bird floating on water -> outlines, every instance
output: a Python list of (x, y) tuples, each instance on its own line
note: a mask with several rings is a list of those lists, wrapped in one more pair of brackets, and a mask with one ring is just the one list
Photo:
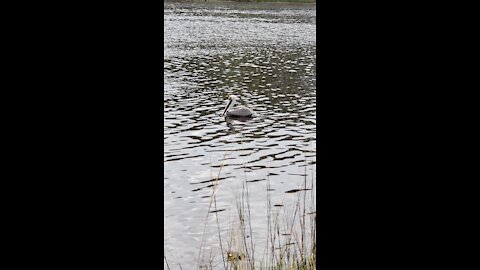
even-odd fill
[(225, 115), (232, 117), (252, 117), (253, 115), (253, 111), (250, 109), (244, 106), (240, 106), (232, 109), (233, 110), (228, 111), (228, 109), (234, 105), (237, 100), (238, 97), (235, 95), (230, 95), (229, 97), (229, 101), (223, 113), (223, 115), (227, 114)]

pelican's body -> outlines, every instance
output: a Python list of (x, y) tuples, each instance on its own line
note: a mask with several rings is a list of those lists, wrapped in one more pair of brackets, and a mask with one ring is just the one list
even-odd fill
[(253, 115), (253, 111), (250, 109), (244, 106), (240, 106), (229, 110), (228, 109), (234, 105), (237, 99), (237, 96), (233, 95), (230, 95), (228, 104), (227, 105), (223, 114), (232, 117), (252, 117)]

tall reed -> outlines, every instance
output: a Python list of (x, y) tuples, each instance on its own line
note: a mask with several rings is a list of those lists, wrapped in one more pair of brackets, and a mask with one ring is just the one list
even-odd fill
[[(214, 211), (221, 255), (223, 264), (215, 264), (212, 255), (207, 260), (203, 248), (203, 239), (200, 249), (197, 265), (198, 269), (231, 269), (236, 270), (245, 269), (316, 269), (316, 232), (315, 181), (313, 160), (309, 163), (305, 152), (305, 165), (304, 180), (301, 186), (293, 192), (296, 196), (294, 205), (272, 205), (271, 188), (270, 179), (267, 175), (266, 202), (266, 212), (267, 222), (266, 235), (260, 239), (254, 237), (250, 204), (250, 194), (246, 170), (245, 175), (236, 205), (236, 226), (229, 233), (228, 239), (222, 239), (216, 203), (216, 193), (218, 189), (218, 180), (224, 164), (223, 160), (217, 175), (212, 178), (213, 183), (208, 214)], [(265, 243), (261, 258), (256, 257), (255, 243)], [(307, 179), (307, 170), (310, 166), (311, 172), (311, 180)], [(311, 194), (307, 202), (307, 191)], [(208, 213), (204, 224), (207, 225)]]

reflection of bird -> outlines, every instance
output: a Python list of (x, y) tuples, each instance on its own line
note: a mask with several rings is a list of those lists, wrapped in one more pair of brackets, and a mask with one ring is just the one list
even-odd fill
[(253, 115), (253, 111), (250, 109), (244, 106), (240, 106), (228, 111), (228, 109), (234, 105), (237, 100), (237, 96), (233, 95), (230, 95), (229, 98), (229, 102), (226, 107), (223, 113), (223, 115), (227, 114), (227, 116), (236, 117), (252, 117)]
[(226, 123), (229, 129), (229, 133), (232, 134), (236, 133), (237, 131), (234, 126), (234, 121), (242, 122), (246, 122), (251, 120), (254, 119), (250, 116), (246, 116), (248, 117), (241, 116), (231, 117), (227, 115), (225, 118)]
[(228, 116), (225, 117), (226, 123), (229, 129), (229, 133), (236, 133), (236, 130), (232, 123), (232, 122)]

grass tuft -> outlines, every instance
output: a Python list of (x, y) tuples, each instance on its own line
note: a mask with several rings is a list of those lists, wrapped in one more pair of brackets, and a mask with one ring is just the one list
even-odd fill
[[(228, 270), (253, 269), (316, 269), (316, 225), (315, 190), (313, 162), (309, 163), (305, 156), (305, 177), (302, 185), (295, 194), (295, 204), (273, 204), (270, 194), (271, 187), (269, 177), (267, 176), (266, 200), (267, 230), (266, 235), (260, 239), (254, 237), (250, 212), (250, 196), (246, 174), (237, 200), (235, 222), (236, 226), (229, 233), (228, 239), (221, 239), (218, 218), (218, 212), (214, 211), (221, 252), (223, 265), (219, 263), (214, 264), (214, 260), (212, 254), (206, 259), (201, 245), (197, 269), (224, 269)], [(210, 206), (208, 213), (210, 213), (212, 205), (216, 211), (216, 194), (218, 187), (215, 179), (219, 179), (223, 164), (222, 162), (218, 175), (213, 178), (213, 182)], [(266, 243), (260, 258), (256, 258), (255, 243), (261, 243)], [(310, 164), (312, 179), (307, 179), (307, 170)], [(307, 196), (307, 192), (311, 192), (311, 196)], [(199, 262), (202, 256), (202, 263)]]

